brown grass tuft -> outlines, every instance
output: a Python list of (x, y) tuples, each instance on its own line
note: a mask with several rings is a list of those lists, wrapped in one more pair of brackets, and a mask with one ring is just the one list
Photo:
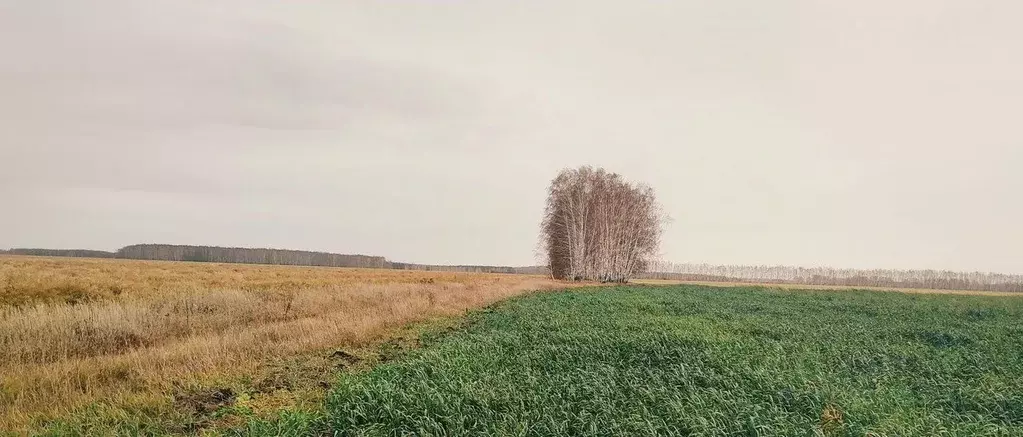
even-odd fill
[(824, 435), (828, 436), (841, 434), (840, 433), (844, 426), (844, 420), (842, 411), (837, 407), (829, 403), (822, 411), (820, 421), (820, 428)]

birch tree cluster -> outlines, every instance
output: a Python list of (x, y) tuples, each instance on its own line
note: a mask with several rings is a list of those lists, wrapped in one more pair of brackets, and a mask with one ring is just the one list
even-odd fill
[(656, 201), (653, 189), (646, 185), (629, 183), (621, 175), (601, 169), (585, 166), (561, 171), (551, 183), (541, 227), (541, 241), (552, 276), (558, 279), (575, 280), (592, 280), (604, 282), (625, 282), (639, 272), (643, 271), (656, 255), (664, 221), (660, 207)]

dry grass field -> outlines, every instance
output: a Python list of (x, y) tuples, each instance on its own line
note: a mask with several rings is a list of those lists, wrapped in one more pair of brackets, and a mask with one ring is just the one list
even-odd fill
[[(24, 432), (46, 426), (52, 419), (77, 415), (87, 407), (113, 416), (139, 410), (154, 417), (203, 414), (204, 404), (215, 403), (222, 392), (202, 393), (201, 387), (240, 383), (267, 388), (251, 404), (289, 405), (297, 395), (279, 392), (278, 388), (291, 388), (290, 375), (318, 367), (335, 368), (339, 365), (326, 359), (333, 350), (354, 351), (393, 336), (396, 329), (409, 324), (459, 314), (526, 291), (566, 286), (539, 276), (223, 264), (0, 256), (0, 351), (0, 429)], [(353, 353), (340, 352), (332, 357), (351, 362)]]

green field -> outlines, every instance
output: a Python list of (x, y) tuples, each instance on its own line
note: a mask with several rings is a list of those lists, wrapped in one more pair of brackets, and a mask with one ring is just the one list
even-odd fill
[(242, 434), (303, 434), (338, 430), (344, 435), (772, 435), (798, 436), (1023, 435), (1023, 299), (872, 292), (821, 292), (691, 286), (656, 287), (626, 286), (539, 294), (511, 300), (472, 316), (466, 328), (425, 342), (424, 347), (368, 372), (342, 375), (326, 401), (324, 413), (286, 413), (276, 422), (251, 422)]

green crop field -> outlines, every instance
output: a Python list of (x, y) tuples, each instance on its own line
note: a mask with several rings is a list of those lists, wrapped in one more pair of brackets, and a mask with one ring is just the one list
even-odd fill
[(253, 421), (238, 432), (246, 434), (303, 434), (337, 431), (344, 435), (705, 435), (820, 436), (1023, 435), (1023, 299), (872, 292), (824, 292), (690, 286), (657, 287), (625, 286), (538, 294), (514, 299), (473, 315), (466, 328), (425, 342), (422, 348), (367, 372), (342, 375), (326, 400), (325, 410), (317, 413), (290, 412), (271, 422)]

